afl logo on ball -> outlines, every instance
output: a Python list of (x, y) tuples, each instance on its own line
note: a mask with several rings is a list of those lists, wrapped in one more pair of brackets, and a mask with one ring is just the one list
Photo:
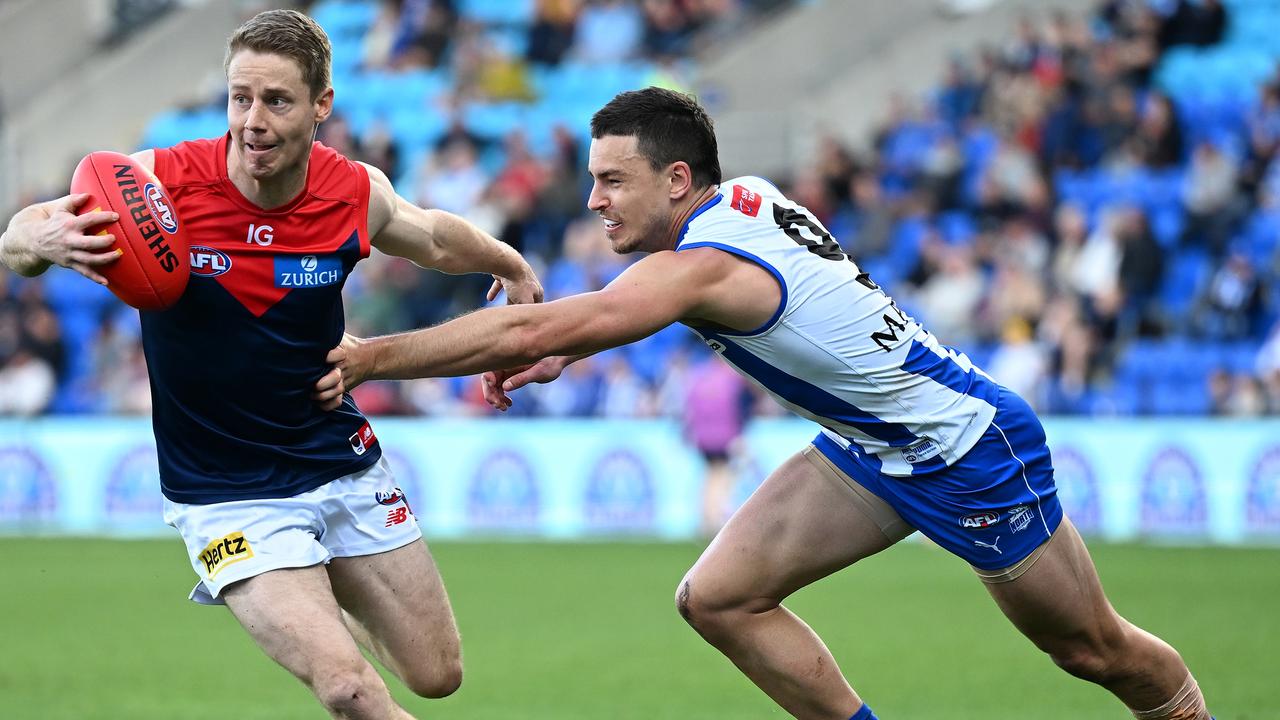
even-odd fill
[(206, 277), (214, 277), (224, 274), (230, 269), (232, 262), (228, 255), (218, 250), (205, 246), (191, 246), (189, 254), (191, 275)]
[(163, 191), (153, 183), (149, 183), (144, 186), (144, 197), (153, 217), (163, 230), (170, 234), (176, 233), (178, 228), (177, 218), (168, 199), (164, 195)]

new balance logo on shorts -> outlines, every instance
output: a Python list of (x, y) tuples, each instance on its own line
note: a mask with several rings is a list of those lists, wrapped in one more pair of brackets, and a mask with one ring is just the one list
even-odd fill
[(404, 506), (391, 509), (388, 513), (384, 527), (390, 527), (404, 523), (408, 520), (409, 515), (407, 507)]
[(207, 576), (211, 579), (226, 566), (255, 556), (252, 547), (241, 532), (234, 532), (213, 541), (198, 555), (205, 567)]

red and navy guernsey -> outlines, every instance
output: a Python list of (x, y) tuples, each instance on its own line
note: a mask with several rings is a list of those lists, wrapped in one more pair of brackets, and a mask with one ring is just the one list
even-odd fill
[(344, 317), (341, 293), (347, 275), (371, 251), (368, 230), (369, 179), (365, 168), (317, 142), (312, 147), (305, 189), (287, 205), (266, 212), (246, 199), (229, 179), (226, 160), (228, 138), (198, 140), (155, 151), (155, 173), (176, 204), (182, 232), (190, 244), (192, 278), (181, 300), (169, 310), (141, 313), (143, 343), (150, 376), (161, 485), (165, 496), (175, 502), (197, 504), (292, 496), (372, 465), (382, 452), (367, 422), (349, 396), (337, 411), (323, 412), (311, 399), (312, 385), (328, 370), (324, 356), (342, 339)]

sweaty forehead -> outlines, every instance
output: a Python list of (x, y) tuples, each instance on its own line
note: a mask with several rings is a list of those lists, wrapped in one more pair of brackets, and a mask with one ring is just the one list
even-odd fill
[(261, 53), (250, 50), (241, 50), (232, 57), (228, 66), (228, 85), (239, 86), (286, 89), (296, 91), (306, 90), (307, 86), (302, 76), (302, 69), (292, 58), (274, 53)]

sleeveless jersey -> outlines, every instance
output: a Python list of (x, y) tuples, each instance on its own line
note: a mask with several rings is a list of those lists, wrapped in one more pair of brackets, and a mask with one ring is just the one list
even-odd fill
[(228, 138), (199, 140), (155, 151), (155, 173), (176, 204), (182, 234), (190, 241), (191, 279), (178, 304), (164, 311), (141, 312), (143, 344), (151, 383), (154, 426), (163, 495), (175, 502), (196, 504), (293, 496), (372, 465), (382, 454), (371, 428), (348, 395), (337, 411), (321, 411), (310, 397), (314, 383), (326, 372), (325, 354), (340, 342), (345, 324), (341, 292), (347, 275), (371, 249), (367, 226), (370, 181), (364, 168), (317, 142), (312, 147), (305, 189), (287, 205), (267, 212), (250, 203), (229, 180), (226, 157)]
[(717, 195), (698, 208), (683, 227), (676, 251), (709, 246), (754, 261), (772, 274), (782, 288), (782, 301), (770, 321), (750, 332), (691, 327), (731, 365), (795, 413), (825, 427), (824, 432), (873, 471), (893, 476), (920, 474), (951, 465), (976, 443), (993, 420), (999, 386), (959, 352), (944, 346), (905, 313), (847, 256), (827, 231), (806, 209), (788, 200), (769, 182), (752, 176), (723, 182)]

